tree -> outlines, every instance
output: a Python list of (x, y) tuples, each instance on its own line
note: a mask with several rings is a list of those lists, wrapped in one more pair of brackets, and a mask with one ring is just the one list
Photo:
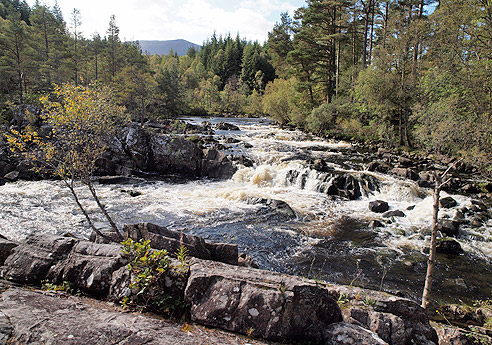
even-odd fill
[(428, 264), (421, 304), (422, 308), (426, 309), (428, 306), (430, 296), (432, 289), (434, 266), (436, 258), (437, 237), (438, 225), (438, 218), (440, 198), (440, 191), (446, 184), (450, 182), (451, 178), (446, 178), (446, 177), (450, 170), (456, 166), (461, 160), (459, 160), (448, 167), (446, 171), (440, 175), (435, 172), (434, 173), (435, 184), (433, 196), (433, 213), (431, 229), (431, 242), (428, 260)]
[(111, 15), (109, 25), (107, 32), (108, 48), (108, 56), (110, 69), (111, 81), (115, 76), (117, 72), (118, 63), (119, 43), (120, 43), (119, 36), (119, 29), (116, 25), (115, 15)]
[(27, 129), (22, 132), (13, 131), (7, 138), (11, 148), (18, 151), (32, 163), (34, 169), (39, 172), (51, 174), (60, 178), (71, 193), (93, 231), (102, 236), (101, 232), (95, 227), (89, 215), (81, 203), (75, 189), (75, 183), (78, 181), (87, 186), (96, 203), (116, 234), (120, 234), (118, 228), (99, 199), (91, 179), (96, 168), (96, 162), (105, 151), (109, 141), (113, 139), (117, 128), (128, 120), (123, 107), (117, 106), (113, 100), (113, 92), (107, 87), (97, 84), (93, 84), (88, 87), (75, 86), (71, 84), (57, 85), (51, 95), (42, 97), (41, 101), (45, 109), (42, 115), (42, 119), (51, 129), (51, 133), (44, 136), (33, 130)]
[(71, 14), (71, 23), (72, 29), (73, 47), (72, 58), (74, 69), (74, 81), (76, 86), (78, 85), (79, 75), (78, 76), (79, 66), (79, 58), (78, 43), (80, 39), (81, 32), (80, 31), (81, 21), (81, 17), (80, 10), (74, 8)]

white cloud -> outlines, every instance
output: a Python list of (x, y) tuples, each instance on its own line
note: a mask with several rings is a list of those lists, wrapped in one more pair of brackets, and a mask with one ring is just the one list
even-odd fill
[[(276, 21), (280, 20), (280, 13), (287, 11), (291, 12), (304, 4), (304, 0), (168, 0), (86, 0), (82, 1), (72, 0), (58, 0), (66, 21), (70, 24), (70, 14), (73, 8), (78, 8), (82, 16), (82, 30), (84, 36), (89, 37), (96, 31), (105, 36), (109, 23), (110, 15), (115, 14), (117, 24), (120, 29), (120, 38), (128, 40), (162, 40), (182, 38), (200, 44), (215, 31), (219, 34), (225, 35), (229, 33), (234, 36), (239, 32), (242, 38), (263, 42)], [(53, 5), (55, 0), (46, 0), (48, 5)], [(35, 0), (27, 0), (32, 7)]]

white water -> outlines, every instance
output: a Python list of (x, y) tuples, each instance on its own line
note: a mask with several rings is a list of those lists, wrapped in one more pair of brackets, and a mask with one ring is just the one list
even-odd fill
[[(343, 162), (340, 150), (351, 149), (351, 145), (343, 142), (326, 142), (308, 137), (300, 132), (280, 130), (270, 125), (253, 120), (235, 119), (234, 123), (240, 126), (241, 131), (217, 133), (238, 138), (242, 143), (228, 145), (231, 153), (244, 154), (255, 161), (254, 168), (241, 167), (231, 179), (226, 181), (201, 180), (184, 183), (150, 182), (133, 186), (97, 185), (97, 192), (119, 225), (147, 221), (207, 236), (207, 231), (213, 231), (209, 238), (216, 240), (222, 236), (225, 240), (238, 243), (241, 249), (252, 250), (251, 255), (258, 257), (278, 256), (275, 260), (283, 261), (282, 255), (297, 255), (307, 250), (322, 239), (329, 238), (336, 232), (339, 222), (347, 217), (356, 219), (366, 224), (373, 219), (384, 220), (381, 215), (368, 211), (368, 201), (379, 199), (387, 201), (392, 209), (404, 211), (407, 216), (403, 218), (394, 218), (392, 223), (382, 228), (370, 229), (366, 226), (365, 231), (374, 231), (376, 244), (364, 249), (370, 251), (385, 249), (402, 254), (409, 251), (423, 252), (429, 243), (429, 234), (432, 212), (432, 196), (430, 191), (419, 188), (414, 182), (362, 170), (364, 166)], [(90, 231), (83, 216), (62, 184), (56, 181), (10, 182), (0, 188), (0, 233), (11, 239), (20, 240), (31, 233), (43, 233), (62, 234), (68, 232), (85, 237), (89, 236)], [(320, 182), (316, 178), (317, 172), (308, 170), (304, 158), (307, 154), (313, 158), (324, 158), (330, 167), (356, 175), (364, 173), (375, 176), (381, 183), (381, 190), (353, 201), (335, 199), (315, 191)], [(474, 254), (488, 262), (492, 257), (492, 227), (490, 223), (478, 229), (462, 228), (462, 235), (458, 240), (466, 252)], [(263, 206), (247, 204), (250, 198), (267, 198), (283, 200), (289, 204), (297, 214), (297, 220), (269, 223), (267, 218), (256, 216)], [(82, 185), (76, 189), (92, 216), (96, 217), (96, 227), (107, 227), (97, 208)], [(290, 185), (287, 179), (287, 172), (292, 170), (306, 172), (307, 179), (303, 190), (299, 185)], [(459, 206), (450, 210), (441, 210), (440, 217), (446, 215), (452, 218), (457, 208), (472, 205), (468, 197), (453, 195)], [(121, 190), (138, 190), (143, 195), (133, 198)], [(269, 241), (276, 242), (262, 252), (262, 245)], [(254, 148), (244, 149), (244, 142), (251, 144)], [(248, 234), (255, 238), (247, 239)], [(285, 247), (285, 253), (279, 250)]]

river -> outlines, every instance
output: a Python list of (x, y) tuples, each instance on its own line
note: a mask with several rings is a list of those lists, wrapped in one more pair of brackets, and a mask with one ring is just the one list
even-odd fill
[[(252, 167), (241, 166), (231, 179), (224, 181), (205, 179), (194, 181), (181, 181), (174, 179), (142, 181), (129, 185), (96, 185), (99, 195), (118, 224), (150, 222), (204, 237), (212, 241), (237, 243), (241, 252), (249, 254), (261, 268), (304, 276), (332, 283), (350, 284), (397, 293), (416, 299), (420, 297), (426, 268), (426, 249), (429, 245), (432, 210), (432, 194), (430, 190), (420, 188), (415, 182), (367, 171), (368, 160), (363, 151), (346, 142), (320, 140), (299, 132), (279, 129), (264, 119), (238, 119), (226, 119), (239, 127), (240, 131), (216, 131), (215, 135), (226, 147), (227, 154), (247, 156), (255, 163)], [(68, 192), (59, 181), (21, 181), (0, 186), (0, 233), (12, 239), (21, 240), (31, 233), (72, 234), (88, 238), (90, 231), (84, 219)], [(434, 302), (490, 298), (492, 294), (492, 225), (491, 221), (480, 228), (462, 227), (458, 240), (466, 253), (457, 257), (439, 256), (435, 284)], [(356, 200), (333, 197), (321, 192), (327, 176), (310, 168), (308, 162), (321, 158), (327, 162), (329, 171), (372, 179), (378, 187), (374, 192), (368, 189)], [(296, 213), (296, 218), (285, 218), (263, 205), (249, 203), (254, 198), (284, 200)], [(369, 210), (368, 202), (377, 199), (388, 201), (391, 209), (404, 211), (407, 217), (394, 217), (390, 221)], [(96, 227), (107, 227), (87, 192), (81, 187), (77, 187), (83, 203), (96, 218)], [(455, 209), (441, 210), (440, 217), (452, 217), (457, 208), (471, 206), (471, 198), (459, 195), (451, 195), (459, 203)], [(370, 228), (369, 222), (375, 219), (387, 222), (383, 228)], [(201, 123), (202, 118), (187, 118), (190, 123)], [(206, 119), (214, 124), (225, 119)], [(135, 197), (130, 196), (129, 190), (140, 193)]]

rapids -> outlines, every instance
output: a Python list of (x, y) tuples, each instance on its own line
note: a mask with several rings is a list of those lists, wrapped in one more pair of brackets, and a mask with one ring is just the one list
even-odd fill
[[(348, 142), (324, 141), (296, 131), (281, 130), (263, 119), (226, 119), (239, 127), (240, 131), (216, 131), (216, 136), (226, 147), (226, 154), (245, 156), (255, 162), (252, 167), (241, 166), (230, 180), (220, 181), (206, 179), (184, 182), (177, 179), (150, 180), (130, 185), (97, 185), (98, 194), (118, 224), (151, 222), (204, 237), (211, 241), (238, 243), (241, 252), (246, 252), (263, 268), (322, 280), (332, 283), (342, 283), (395, 292), (417, 299), (421, 293), (426, 266), (426, 249), (429, 245), (432, 208), (431, 190), (420, 188), (415, 182), (366, 171), (368, 157)], [(68, 192), (59, 181), (21, 181), (0, 186), (0, 233), (11, 239), (21, 240), (31, 233), (72, 234), (88, 238), (90, 230)], [(435, 284), (435, 301), (451, 301), (490, 298), (492, 290), (492, 226), (491, 222), (478, 229), (462, 227), (459, 241), (466, 254), (456, 257), (439, 256)], [(376, 181), (377, 187), (373, 190), (365, 188), (360, 198), (353, 200), (329, 196), (322, 192), (328, 176), (310, 168), (309, 162), (320, 158), (326, 161), (330, 171), (353, 176), (357, 179)], [(369, 221), (384, 219), (368, 209), (369, 201), (377, 199), (388, 201), (391, 210), (403, 210), (407, 217), (393, 219), (384, 228), (369, 228)], [(287, 219), (261, 204), (250, 204), (253, 198), (284, 200), (296, 212), (296, 218)], [(103, 228), (107, 226), (87, 192), (79, 185), (78, 191), (90, 214), (97, 219), (96, 226)], [(471, 198), (459, 195), (452, 195), (460, 207), (471, 205)], [(453, 216), (455, 209), (440, 211), (440, 217)], [(202, 118), (186, 118), (191, 123), (202, 123)], [(129, 190), (142, 193), (134, 198), (128, 194)], [(225, 119), (206, 119), (213, 124)]]

